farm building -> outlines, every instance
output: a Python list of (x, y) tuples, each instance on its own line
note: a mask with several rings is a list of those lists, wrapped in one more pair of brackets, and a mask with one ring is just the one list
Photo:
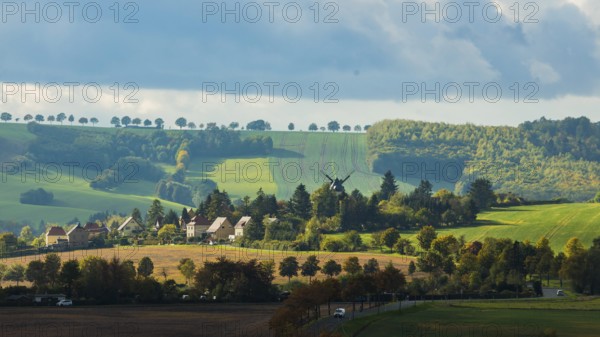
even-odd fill
[(186, 237), (190, 238), (195, 237), (202, 237), (206, 233), (209, 228), (211, 224), (210, 224), (209, 220), (202, 216), (198, 215), (192, 218), (190, 222), (186, 226)]
[(242, 237), (244, 234), (244, 228), (249, 224), (252, 222), (252, 218), (249, 216), (244, 216), (237, 222), (234, 228), (235, 230), (235, 237)]
[(120, 232), (122, 236), (130, 236), (134, 234), (136, 234), (143, 231), (143, 229), (142, 225), (137, 222), (133, 217), (129, 217), (118, 227), (118, 231)]
[(226, 240), (235, 233), (233, 225), (229, 221), (226, 217), (219, 217), (211, 225), (206, 232), (209, 237), (213, 240)]
[(68, 242), (68, 238), (67, 234), (62, 227), (54, 226), (50, 228), (46, 234), (46, 247), (59, 244), (63, 244), (67, 242)]
[(70, 248), (84, 248), (88, 246), (88, 237), (89, 233), (78, 223), (78, 224), (72, 227), (67, 233), (68, 240)]

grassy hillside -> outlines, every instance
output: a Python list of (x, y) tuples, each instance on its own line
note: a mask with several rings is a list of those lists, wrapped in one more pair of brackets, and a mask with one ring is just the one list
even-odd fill
[(406, 336), (484, 336), (488, 335), (505, 336), (538, 336), (543, 331), (550, 329), (555, 330), (558, 336), (597, 336), (600, 325), (597, 319), (600, 308), (600, 299), (517, 300), (488, 302), (476, 301), (453, 302), (452, 304), (427, 304), (418, 306), (402, 312), (395, 311), (351, 321), (345, 324), (340, 330), (343, 336), (368, 336), (372, 337), (397, 335)]
[[(567, 204), (532, 206), (521, 206), (494, 210), (480, 214), (476, 225), (472, 226), (446, 229), (438, 229), (438, 235), (452, 234), (458, 237), (464, 235), (467, 241), (482, 240), (486, 237), (507, 238), (522, 241), (527, 240), (535, 242), (542, 236), (549, 238), (552, 249), (556, 252), (563, 250), (566, 243), (571, 237), (578, 237), (587, 248), (591, 245), (593, 239), (600, 236), (600, 204)], [(401, 235), (416, 244), (416, 231), (403, 231)], [(370, 242), (371, 238), (369, 234), (363, 235), (363, 241)]]
[[(322, 169), (331, 176), (344, 178), (348, 173), (355, 171), (345, 185), (347, 190), (359, 189), (365, 196), (380, 188), (381, 176), (372, 172), (366, 160), (367, 147), (365, 134), (349, 133), (301, 132), (274, 132), (266, 132), (273, 140), (274, 151), (270, 156), (257, 158), (195, 158), (192, 162), (187, 179), (211, 179), (224, 189), (233, 197), (253, 196), (261, 186), (266, 193), (274, 193), (279, 198), (289, 199), (298, 184), (304, 183), (311, 192), (327, 180), (318, 172)], [(399, 189), (405, 193), (415, 188), (412, 185), (399, 182)], [(241, 132), (242, 137), (265, 133), (253, 132)], [(217, 164), (213, 169), (208, 167), (212, 164)]]
[[(274, 150), (271, 155), (263, 157), (193, 157), (186, 176), (190, 182), (206, 179), (214, 180), (220, 189), (224, 189), (234, 198), (241, 198), (247, 195), (253, 197), (261, 186), (265, 192), (276, 194), (278, 198), (289, 198), (298, 184), (304, 183), (311, 192), (327, 180), (318, 172), (322, 169), (332, 176), (345, 177), (349, 172), (356, 171), (345, 185), (348, 190), (358, 189), (367, 196), (378, 189), (381, 182), (380, 175), (372, 173), (366, 160), (367, 155), (366, 134), (317, 132), (255, 132), (243, 131), (239, 134), (244, 138), (255, 135), (267, 135), (272, 138)], [(132, 184), (126, 184), (110, 192), (91, 189), (79, 170), (72, 182), (67, 177), (68, 168), (63, 168), (63, 177), (56, 182), (45, 181), (43, 167), (39, 170), (42, 177), (39, 182), (30, 174), (23, 182), (20, 176), (8, 176), (0, 191), (0, 220), (23, 221), (36, 225), (43, 219), (48, 222), (63, 223), (77, 217), (83, 221), (91, 214), (106, 210), (115, 210), (119, 212), (129, 212), (135, 207), (145, 210), (155, 196), (154, 184), (142, 181)], [(37, 137), (29, 132), (25, 124), (1, 123), (0, 128), (0, 160), (9, 163), (14, 156), (26, 154), (28, 144)], [(43, 188), (55, 194), (55, 203), (51, 206), (21, 205), (18, 200), (21, 193), (34, 188)], [(109, 128), (56, 125), (55, 128), (91, 130), (99, 134), (114, 135), (119, 129)], [(150, 129), (127, 129), (133, 133), (143, 135), (155, 131)], [(160, 163), (160, 167), (170, 175), (175, 171), (174, 166)], [(180, 210), (184, 205), (164, 201), (165, 206)], [(412, 185), (399, 183), (401, 192), (413, 190)], [(167, 130), (168, 134), (182, 132), (177, 130)], [(54, 177), (54, 173), (50, 172), (47, 176)]]

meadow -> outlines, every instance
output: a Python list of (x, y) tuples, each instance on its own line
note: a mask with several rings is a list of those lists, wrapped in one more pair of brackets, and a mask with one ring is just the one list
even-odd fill
[[(483, 241), (486, 237), (505, 238), (522, 241), (528, 240), (534, 243), (541, 237), (547, 237), (550, 241), (550, 245), (555, 252), (563, 251), (566, 242), (573, 237), (578, 237), (585, 247), (590, 247), (594, 238), (600, 237), (600, 204), (588, 203), (575, 203), (573, 204), (539, 205), (535, 206), (520, 206), (505, 208), (497, 208), (479, 214), (476, 223), (470, 226), (437, 229), (438, 235), (447, 235), (451, 234), (457, 237), (464, 235), (467, 241)], [(401, 237), (410, 239), (416, 245), (417, 230), (401, 231)], [(362, 234), (363, 242), (371, 243), (371, 234)], [(341, 233), (332, 236), (341, 237)]]
[(554, 330), (557, 336), (589, 337), (597, 336), (600, 329), (600, 322), (597, 318), (600, 313), (600, 298), (577, 298), (552, 300), (538, 299), (482, 301), (456, 301), (420, 304), (408, 310), (398, 311), (357, 319), (344, 324), (339, 330), (343, 336), (369, 337), (388, 336), (446, 336), (450, 337), (467, 336), (539, 336), (540, 332)]

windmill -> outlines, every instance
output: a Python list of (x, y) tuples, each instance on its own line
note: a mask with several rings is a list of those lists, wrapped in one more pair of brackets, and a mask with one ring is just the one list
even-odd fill
[(331, 190), (337, 193), (341, 193), (346, 192), (344, 188), (343, 183), (347, 181), (354, 171), (353, 171), (345, 177), (347, 178), (341, 179), (337, 178), (333, 179), (328, 175), (325, 172), (321, 171), (324, 176), (328, 179), (329, 179), (331, 183), (330, 186), (330, 190)]

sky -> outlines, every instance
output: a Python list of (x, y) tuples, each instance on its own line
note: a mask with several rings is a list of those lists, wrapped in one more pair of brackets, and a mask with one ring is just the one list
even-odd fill
[(290, 121), (304, 131), (312, 121), (322, 126), (332, 119), (351, 126), (370, 124), (383, 119), (403, 119), (487, 125), (516, 125), (527, 120), (584, 116), (600, 122), (600, 2), (591, 0), (497, 1), (386, 1), (382, 0), (306, 1), (148, 1), (138, 2), (27, 2), (26, 8), (19, 2), (3, 2), (0, 6), (0, 38), (4, 44), (0, 56), (1, 110), (22, 118), (26, 113), (48, 115), (63, 112), (80, 117), (96, 117), (106, 126), (113, 115), (147, 119), (163, 118), (172, 129), (176, 118), (183, 117), (198, 124), (238, 122), (243, 125), (254, 119), (268, 119), (275, 129), (285, 129)]

